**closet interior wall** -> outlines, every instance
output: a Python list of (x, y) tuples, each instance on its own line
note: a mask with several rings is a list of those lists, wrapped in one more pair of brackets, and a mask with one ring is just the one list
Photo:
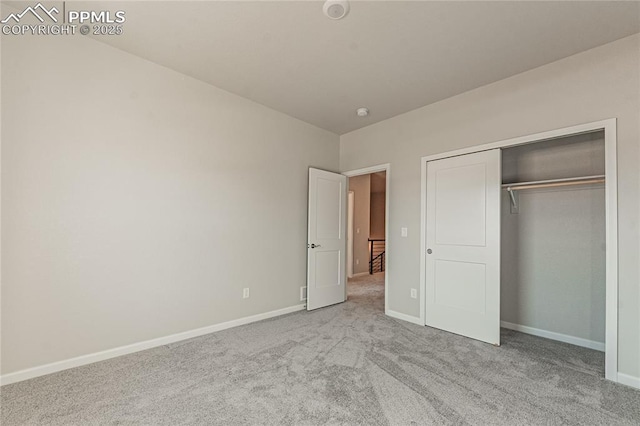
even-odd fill
[[(599, 344), (605, 341), (605, 184), (583, 185), (519, 190), (517, 195), (518, 207), (517, 213), (512, 212), (512, 201), (506, 189), (502, 193), (501, 256), (501, 321), (587, 340)], [(502, 168), (503, 184), (600, 175), (604, 175), (605, 161), (604, 131), (508, 148), (502, 151)]]

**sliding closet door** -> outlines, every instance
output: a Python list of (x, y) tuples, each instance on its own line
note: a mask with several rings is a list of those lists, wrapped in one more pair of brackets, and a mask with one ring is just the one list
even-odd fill
[(500, 345), (500, 202), (501, 180), (501, 150), (492, 150), (427, 162), (426, 273), (426, 325), (497, 345)]

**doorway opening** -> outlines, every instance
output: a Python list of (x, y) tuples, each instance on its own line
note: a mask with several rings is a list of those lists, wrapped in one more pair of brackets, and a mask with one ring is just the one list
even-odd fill
[(388, 195), (389, 169), (388, 165), (374, 167), (345, 173), (348, 179), (347, 238), (347, 299), (362, 298), (367, 297), (375, 309), (386, 313), (387, 284), (388, 236)]
[(592, 350), (567, 347), (561, 356), (557, 356), (558, 362), (573, 362), (577, 359), (594, 374), (604, 376), (606, 268), (605, 150), (604, 130), (592, 132), (502, 149), (501, 250), (500, 318), (503, 344), (522, 345), (528, 350), (545, 345), (542, 340), (523, 337), (522, 333), (571, 344)]

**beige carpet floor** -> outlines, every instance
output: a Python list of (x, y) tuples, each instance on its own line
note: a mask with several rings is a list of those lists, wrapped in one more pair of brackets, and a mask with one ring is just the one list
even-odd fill
[(289, 425), (343, 424), (348, 425), (527, 425), (640, 425), (640, 391), (603, 380), (603, 353), (505, 330), (500, 348), (441, 331), (385, 317), (382, 274), (358, 279), (348, 285), (348, 302), (312, 312), (300, 312), (3, 387), (1, 393), (1, 425), (180, 425), (184, 424), (219, 425), (252, 424)]

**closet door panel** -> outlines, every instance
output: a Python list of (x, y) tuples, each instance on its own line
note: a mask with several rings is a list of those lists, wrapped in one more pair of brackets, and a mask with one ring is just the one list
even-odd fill
[(486, 163), (474, 164), (437, 170), (435, 179), (435, 213), (438, 223), (436, 230), (436, 243), (443, 245), (472, 246), (484, 246), (486, 241), (485, 216), (486, 202), (485, 198), (486, 186)]
[(497, 345), (500, 343), (500, 226), (501, 150), (493, 150), (434, 161), (427, 163), (426, 284), (426, 321), (427, 325)]

